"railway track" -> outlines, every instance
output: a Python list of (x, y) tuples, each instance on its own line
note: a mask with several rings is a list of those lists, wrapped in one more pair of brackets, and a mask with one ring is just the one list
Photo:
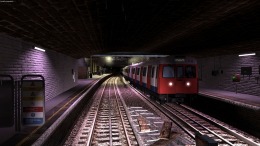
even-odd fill
[[(134, 145), (138, 145), (138, 142), (133, 131), (126, 112), (126, 108), (123, 104), (121, 100), (118, 96), (118, 92), (115, 87), (115, 78), (111, 78), (104, 83), (103, 82), (103, 87), (102, 91), (94, 96), (94, 101), (90, 109), (84, 119), (77, 133), (72, 136), (65, 143), (65, 145), (69, 143), (73, 145), (100, 145), (121, 146)], [(67, 142), (72, 141), (74, 142)]]
[(200, 115), (198, 115), (195, 111), (188, 107), (175, 104), (170, 103), (172, 104), (167, 104), (163, 105), (169, 112), (173, 114), (180, 120), (185, 123), (192, 129), (191, 132), (192, 132), (194, 136), (196, 132), (202, 134), (202, 135), (206, 135), (211, 138), (218, 142), (219, 145), (232, 145), (236, 146), (237, 145), (241, 146), (254, 145), (259, 145), (259, 142), (258, 144), (254, 141), (252, 139), (248, 139), (248, 138), (237, 131), (235, 132), (231, 129), (226, 127), (226, 126), (216, 123), (216, 121), (210, 120), (204, 116)]
[(139, 93), (146, 101), (147, 102), (151, 104), (157, 108), (162, 112), (170, 119), (178, 125), (189, 135), (193, 138), (195, 139), (195, 133), (199, 133), (203, 135), (206, 135), (211, 138), (218, 142), (218, 145), (223, 146), (227, 145), (238, 146), (259, 146), (260, 142), (254, 138), (250, 138), (253, 136), (247, 135), (245, 134), (236, 130), (232, 129), (232, 127), (227, 125), (219, 124), (217, 120), (213, 120), (202, 114), (201, 113), (199, 114), (190, 108), (186, 106), (183, 106), (171, 103), (171, 104), (167, 103), (162, 105), (154, 101), (151, 101), (151, 99), (132, 87), (135, 91)]
[[(177, 129), (180, 127), (184, 132), (186, 136), (180, 133), (176, 135), (178, 139), (178, 142), (182, 141), (182, 144), (195, 145), (195, 137), (196, 133), (208, 136), (217, 141), (220, 146), (230, 145), (235, 146), (259, 146), (260, 144), (256, 139), (242, 133), (210, 117), (183, 105), (179, 105), (171, 103), (164, 104), (162, 105), (146, 96), (134, 88), (129, 89), (127, 84), (122, 84), (116, 80), (119, 78), (114, 77), (103, 83), (102, 89), (98, 90), (92, 99), (93, 100), (86, 112), (86, 114), (81, 118), (83, 119), (76, 130), (72, 130), (72, 134), (65, 144), (66, 145), (152, 145), (152, 144), (160, 141), (160, 131), (162, 127), (162, 123), (164, 122), (166, 117), (177, 125), (171, 128)], [(144, 118), (147, 122), (148, 130), (141, 128), (138, 121), (140, 117)], [(175, 140), (170, 138), (169, 140)]]

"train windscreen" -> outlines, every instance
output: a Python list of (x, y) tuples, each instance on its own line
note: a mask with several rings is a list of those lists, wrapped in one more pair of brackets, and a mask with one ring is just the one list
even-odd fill
[(163, 69), (163, 78), (172, 78), (176, 75), (174, 75), (174, 70), (173, 66), (164, 66)]
[(186, 78), (195, 78), (196, 76), (196, 67), (194, 66), (188, 65), (190, 66), (186, 66), (185, 70), (185, 74)]

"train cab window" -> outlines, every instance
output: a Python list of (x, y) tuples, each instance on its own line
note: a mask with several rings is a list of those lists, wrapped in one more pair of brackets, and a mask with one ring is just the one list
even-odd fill
[(143, 74), (141, 75), (146, 76), (146, 67), (144, 67), (143, 70)]
[(132, 69), (132, 74), (135, 74), (135, 68)]
[(186, 66), (185, 71), (185, 76), (188, 78), (195, 78), (196, 76), (196, 67), (194, 66)]
[(178, 66), (177, 69), (177, 78), (183, 78), (184, 76), (183, 70), (183, 66)]
[(174, 76), (174, 70), (173, 66), (164, 66), (163, 69), (163, 77), (166, 78), (173, 78)]

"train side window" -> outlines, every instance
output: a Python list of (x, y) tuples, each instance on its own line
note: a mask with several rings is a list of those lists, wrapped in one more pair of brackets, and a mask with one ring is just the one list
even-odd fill
[(146, 67), (144, 67), (143, 70), (143, 76), (146, 76)]
[(190, 66), (186, 66), (185, 71), (185, 76), (188, 78), (195, 78), (196, 76), (196, 67), (194, 66), (188, 65)]
[(152, 67), (152, 70), (151, 77), (154, 78), (154, 73), (155, 67)]
[(140, 69), (141, 68), (137, 68), (137, 75), (139, 75)]
[(132, 69), (132, 74), (135, 74), (135, 68)]
[(183, 66), (178, 66), (177, 69), (177, 78), (183, 78), (184, 76), (183, 70)]
[(173, 66), (164, 66), (163, 69), (163, 77), (166, 78), (173, 78), (174, 76), (174, 70)]

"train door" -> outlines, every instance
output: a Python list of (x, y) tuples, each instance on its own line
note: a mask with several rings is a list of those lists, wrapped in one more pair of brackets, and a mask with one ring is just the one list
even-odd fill
[(150, 89), (151, 87), (151, 66), (148, 66), (147, 77), (147, 88)]
[(151, 81), (150, 86), (150, 87), (153, 92), (157, 92), (157, 73), (156, 75), (157, 70), (157, 66), (152, 66), (151, 71), (151, 78), (150, 83)]
[(175, 66), (176, 70), (176, 87), (175, 85), (176, 94), (182, 94), (186, 93), (185, 89), (186, 90), (185, 82), (187, 80), (183, 77), (185, 77), (184, 70), (185, 69), (183, 65), (177, 65)]
[(143, 67), (140, 67), (140, 86), (142, 86), (142, 73)]
[(147, 66), (144, 66), (142, 72), (142, 86), (146, 88), (147, 86)]
[(157, 68), (156, 73), (157, 81), (157, 85), (156, 83), (157, 87), (157, 93), (160, 94), (160, 89), (161, 85), (160, 87), (161, 81), (161, 75), (159, 74), (159, 70), (161, 70), (162, 66), (163, 65), (159, 65)]
[(134, 80), (135, 84), (137, 81), (137, 67), (135, 67)]
[(134, 83), (135, 81), (135, 67), (132, 67), (132, 77)]
[(136, 70), (136, 83), (139, 84), (140, 84), (140, 67), (137, 67)]

